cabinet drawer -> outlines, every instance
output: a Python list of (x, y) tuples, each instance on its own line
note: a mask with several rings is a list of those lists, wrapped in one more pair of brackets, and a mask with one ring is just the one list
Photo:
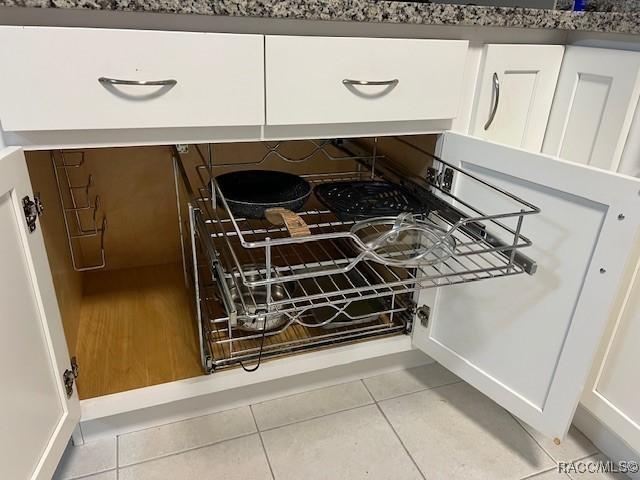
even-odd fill
[[(0, 81), (0, 119), (5, 131), (35, 130), (66, 130), (257, 125), (264, 124), (263, 55), (263, 36), (249, 35), (71, 28), (46, 28), (0, 27), (0, 44), (11, 47), (0, 49), (0, 61), (3, 66), (3, 75)], [(162, 84), (140, 85), (126, 85), (130, 82), (156, 82)]]
[(266, 75), (267, 125), (342, 123), (388, 121), (444, 119), (454, 119), (458, 113), (468, 41), (357, 38), (266, 36)]

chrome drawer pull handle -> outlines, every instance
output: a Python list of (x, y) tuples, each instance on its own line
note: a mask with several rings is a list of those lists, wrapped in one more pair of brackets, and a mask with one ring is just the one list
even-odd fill
[(343, 79), (342, 82), (345, 85), (374, 86), (383, 86), (396, 85), (399, 83), (399, 79), (386, 80), (382, 81), (371, 81), (363, 80)]
[(97, 78), (99, 83), (109, 85), (122, 85), (145, 86), (173, 86), (177, 84), (177, 80), (173, 79), (160, 80), (154, 81), (147, 81), (127, 80), (104, 77)]
[(494, 99), (492, 108), (488, 119), (484, 126), (484, 130), (488, 129), (492, 123), (496, 114), (498, 107), (500, 95), (500, 87), (498, 75), (496, 72), (493, 73), (492, 82), (494, 94), (493, 100)]

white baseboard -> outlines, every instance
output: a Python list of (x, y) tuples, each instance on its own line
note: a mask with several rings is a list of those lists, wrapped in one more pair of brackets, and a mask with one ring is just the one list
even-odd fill
[[(592, 441), (595, 446), (614, 462), (627, 461), (632, 461), (640, 462), (640, 452), (635, 451), (614, 432), (604, 425), (583, 406), (579, 405), (573, 420), (573, 424)], [(639, 473), (627, 474), (631, 480), (640, 480), (640, 471)]]
[(351, 381), (366, 377), (409, 368), (434, 362), (431, 358), (416, 350), (402, 352), (368, 359), (328, 368), (217, 392), (115, 415), (83, 421), (80, 425), (82, 437), (86, 443), (107, 436), (112, 436), (177, 421), (265, 401), (283, 396)]

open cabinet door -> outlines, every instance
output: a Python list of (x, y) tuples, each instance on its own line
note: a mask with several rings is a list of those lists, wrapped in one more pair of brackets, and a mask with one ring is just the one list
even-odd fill
[[(438, 153), (440, 157), (532, 203), (541, 209), (541, 213), (527, 216), (522, 225), (522, 233), (533, 241), (533, 246), (522, 251), (537, 262), (537, 272), (530, 276), (525, 274), (422, 291), (417, 303), (433, 308), (426, 326), (417, 321), (413, 333), (414, 345), (543, 434), (562, 439), (569, 428), (602, 333), (618, 292), (625, 265), (638, 238), (640, 219), (640, 180), (454, 133), (446, 133), (441, 137)], [(486, 191), (462, 178), (454, 179), (455, 194), (471, 203), (486, 203)]]
[(2, 333), (0, 337), (0, 362), (2, 366), (1, 382), (3, 389), (0, 399), (0, 477), (8, 479), (50, 479), (77, 423), (80, 415), (79, 402), (75, 389), (67, 396), (63, 378), (70, 362), (41, 230), (34, 217), (31, 229), (27, 221), (23, 204), (25, 198), (33, 199), (25, 158), (21, 149), (11, 148), (0, 151), (0, 326)]

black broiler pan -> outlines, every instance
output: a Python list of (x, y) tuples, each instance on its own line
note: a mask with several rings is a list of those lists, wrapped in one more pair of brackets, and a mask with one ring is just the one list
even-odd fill
[(431, 209), (431, 205), (423, 199), (419, 198), (406, 187), (386, 181), (339, 181), (323, 183), (315, 187), (315, 194), (319, 201), (344, 221), (356, 221), (378, 217), (395, 216), (407, 212), (419, 215), (427, 215)]

